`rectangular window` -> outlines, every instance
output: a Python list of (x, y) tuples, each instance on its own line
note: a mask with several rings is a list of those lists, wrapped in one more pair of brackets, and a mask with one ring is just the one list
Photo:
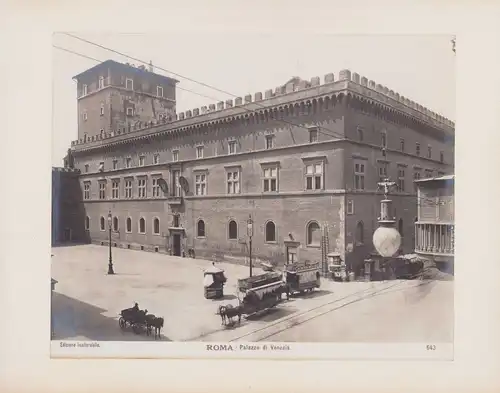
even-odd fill
[(202, 146), (197, 146), (196, 149), (196, 158), (199, 159), (203, 158), (204, 156), (204, 147)]
[(112, 180), (112, 198), (114, 199), (118, 199), (119, 197), (119, 180)]
[[(421, 174), (419, 170), (415, 170), (413, 178), (414, 178), (414, 182), (416, 180), (419, 180), (421, 178)], [(416, 193), (418, 186), (417, 188), (417, 183), (414, 183), (414, 189)]]
[(195, 175), (195, 195), (206, 195), (207, 185), (207, 181), (206, 174), (201, 173)]
[(163, 87), (159, 86), (157, 86), (157, 96), (159, 97), (163, 97)]
[(418, 143), (416, 143), (416, 155), (419, 156), (420, 156), (420, 144)]
[(173, 150), (172, 153), (172, 160), (173, 162), (177, 162), (179, 159), (179, 151), (177, 150)]
[(363, 163), (355, 163), (354, 166), (354, 189), (359, 190), (364, 190), (365, 188), (365, 164)]
[(125, 182), (125, 198), (129, 199), (132, 198), (133, 192), (133, 183), (132, 179), (126, 179)]
[(84, 121), (87, 121), (88, 119), (88, 115), (86, 111), (84, 112), (83, 112), (82, 116)]
[(440, 151), (440, 162), (443, 163), (444, 163), (444, 152), (442, 151)]
[(129, 156), (128, 158), (125, 158), (125, 167), (127, 168), (131, 168), (132, 164), (132, 160)]
[(427, 151), (427, 158), (432, 158), (432, 148), (429, 144), (428, 146)]
[(147, 194), (146, 191), (146, 179), (144, 178), (138, 180), (138, 197), (141, 198), (145, 198)]
[(160, 160), (160, 158), (159, 154), (154, 154), (153, 157), (153, 163), (155, 164), (159, 164)]
[(437, 176), (440, 177), (445, 176), (445, 173), (440, 171), (438, 171)]
[(228, 170), (227, 173), (227, 193), (230, 194), (239, 194), (240, 192), (240, 172), (237, 168), (232, 170)]
[(145, 156), (140, 156), (139, 159), (139, 166), (144, 166), (145, 164)]
[(133, 80), (129, 78), (127, 78), (126, 81), (126, 89), (129, 90), (133, 90)]
[(153, 178), (152, 181), (152, 196), (154, 197), (158, 197), (160, 196), (160, 192), (159, 179), (161, 178)]
[(272, 149), (274, 146), (274, 136), (272, 135), (268, 135), (264, 138), (266, 138), (266, 149)]
[(400, 140), (400, 148), (401, 152), (404, 152), (405, 150), (405, 141), (402, 137)]
[(354, 201), (352, 200), (348, 200), (347, 203), (347, 214), (350, 215), (354, 214)]
[(87, 85), (85, 83), (82, 87), (82, 96), (86, 96), (88, 91)]
[(381, 146), (384, 148), (388, 147), (387, 146), (387, 136), (385, 132), (382, 132), (381, 135)]
[(118, 160), (113, 160), (113, 168), (114, 170), (118, 169)]
[(432, 178), (433, 176), (433, 171), (431, 170), (425, 170), (425, 178)]
[(307, 163), (305, 169), (305, 190), (319, 190), (323, 189), (323, 163)]
[(277, 192), (278, 190), (278, 169), (275, 165), (275, 167), (269, 167), (263, 168), (263, 192)]
[(89, 200), (90, 198), (90, 182), (85, 182), (84, 185), (84, 198), (85, 200)]
[(404, 192), (405, 190), (405, 168), (401, 167), (398, 167), (398, 171), (397, 190), (400, 192)]
[(236, 141), (229, 141), (228, 144), (228, 154), (235, 154), (236, 152)]
[(106, 183), (104, 182), (99, 182), (99, 199), (103, 200), (106, 199)]
[(379, 182), (381, 182), (385, 181), (388, 177), (388, 163), (387, 163), (383, 162), (385, 163), (380, 163), (378, 168), (379, 176)]
[(178, 170), (174, 170), (172, 173), (172, 188), (174, 195), (174, 196), (179, 197), (181, 196), (181, 191), (179, 179), (180, 179), (180, 171)]
[(358, 127), (357, 130), (358, 141), (362, 142), (364, 139), (364, 132), (362, 128), (360, 127)]
[(99, 89), (100, 89), (104, 88), (104, 77), (99, 77)]
[(309, 131), (309, 142), (312, 143), (318, 142), (318, 129), (316, 128), (310, 128)]
[(88, 173), (89, 169), (89, 165), (87, 164), (85, 164), (84, 170), (85, 168), (85, 173)]
[(129, 106), (126, 110), (127, 117), (128, 116), (133, 116), (134, 114), (134, 109), (130, 107)]

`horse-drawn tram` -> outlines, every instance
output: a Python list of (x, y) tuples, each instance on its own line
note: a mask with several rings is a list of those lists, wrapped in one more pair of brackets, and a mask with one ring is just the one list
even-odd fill
[(321, 277), (320, 263), (308, 263), (306, 262), (302, 263), (296, 262), (296, 263), (285, 265), (283, 273), (283, 280), (287, 285), (289, 294), (293, 294), (297, 293), (302, 294), (307, 291), (311, 292), (316, 288), (320, 288), (320, 275)]
[(266, 311), (278, 305), (282, 300), (282, 294), (286, 292), (287, 288), (282, 279), (282, 274), (273, 272), (238, 280), (238, 288), (239, 292), (243, 293), (243, 299), (238, 306), (226, 305), (221, 305), (217, 314), (221, 315), (222, 324), (233, 323), (232, 318), (237, 316), (240, 323), (242, 314), (247, 318)]

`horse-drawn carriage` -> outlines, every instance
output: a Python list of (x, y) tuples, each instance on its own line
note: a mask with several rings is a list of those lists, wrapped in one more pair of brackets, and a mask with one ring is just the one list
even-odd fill
[(227, 325), (227, 322), (233, 324), (232, 318), (237, 316), (240, 323), (242, 315), (249, 317), (266, 311), (277, 306), (282, 300), (282, 294), (286, 292), (288, 297), (287, 286), (283, 281), (280, 273), (273, 272), (238, 280), (238, 289), (243, 295), (243, 299), (237, 306), (227, 305), (220, 305), (217, 314), (221, 316), (222, 324)]
[(320, 282), (321, 272), (319, 263), (311, 263), (305, 262), (303, 263), (296, 263), (285, 265), (283, 273), (283, 281), (286, 282), (290, 294), (298, 293), (302, 294), (307, 291), (311, 292), (316, 288), (320, 288)]
[(161, 338), (161, 330), (163, 327), (164, 319), (160, 317), (157, 317), (153, 314), (148, 314), (148, 309), (142, 310), (139, 309), (138, 303), (135, 303), (134, 307), (122, 310), (120, 314), (119, 325), (122, 330), (128, 326), (131, 327), (135, 334), (139, 334), (144, 330), (148, 336), (154, 331), (155, 339), (158, 337)]

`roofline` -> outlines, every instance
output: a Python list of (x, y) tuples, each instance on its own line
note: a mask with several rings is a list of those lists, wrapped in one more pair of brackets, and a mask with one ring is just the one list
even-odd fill
[(106, 65), (117, 65), (122, 67), (126, 67), (137, 71), (155, 75), (173, 82), (179, 83), (179, 80), (152, 72), (148, 71), (147, 69), (143, 70), (139, 68), (133, 67), (124, 63), (118, 62), (112, 59), (108, 59), (72, 77), (73, 80), (78, 80), (82, 76), (90, 73)]

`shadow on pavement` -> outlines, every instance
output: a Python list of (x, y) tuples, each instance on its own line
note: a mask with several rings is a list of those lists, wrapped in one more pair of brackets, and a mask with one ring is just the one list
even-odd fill
[[(76, 339), (80, 340), (107, 341), (154, 341), (154, 337), (143, 334), (136, 335), (129, 329), (121, 330), (118, 324), (118, 318), (107, 317), (101, 314), (107, 310), (103, 309), (67, 296), (60, 293), (54, 292), (52, 300), (52, 308), (54, 340)], [(162, 335), (161, 341), (172, 341)]]

